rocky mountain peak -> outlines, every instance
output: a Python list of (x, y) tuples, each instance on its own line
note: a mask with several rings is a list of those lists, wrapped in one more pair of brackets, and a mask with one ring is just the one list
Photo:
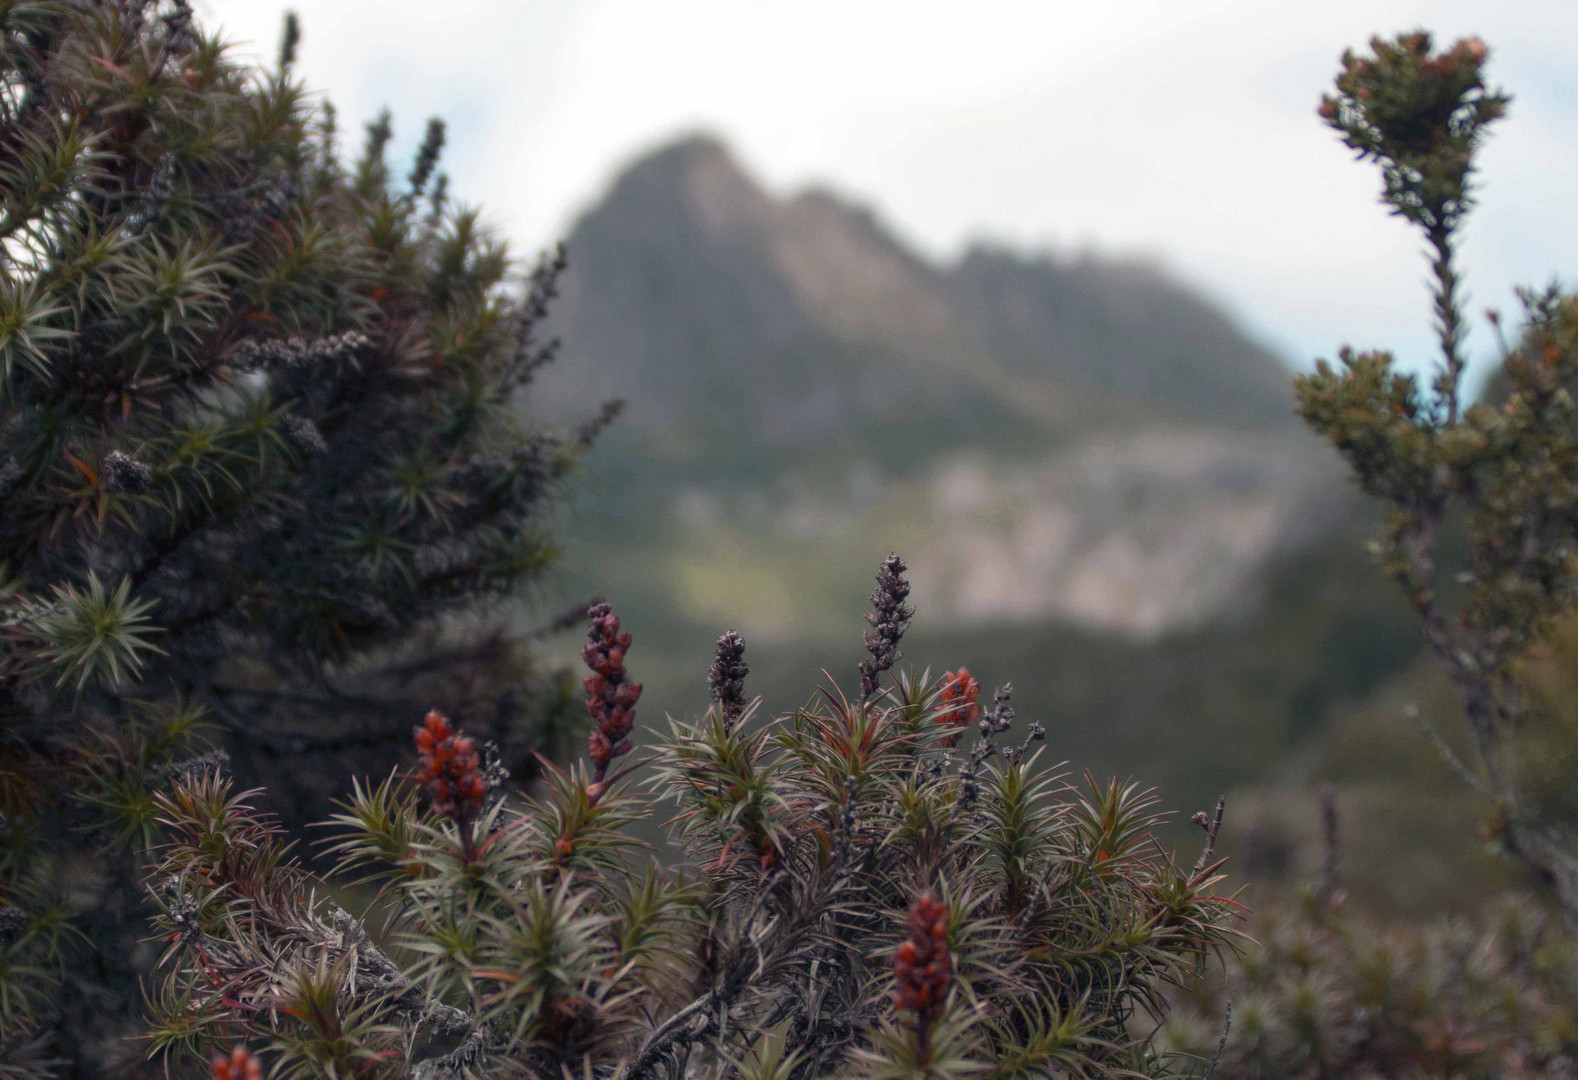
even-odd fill
[(703, 132), (683, 137), (631, 163), (620, 174), (594, 213), (609, 219), (609, 223), (628, 228), (664, 215), (681, 221), (715, 241), (727, 244), (753, 232), (773, 211), (774, 202), (748, 174), (721, 140)]
[[(1134, 413), (1255, 428), (1289, 427), (1288, 370), (1272, 354), (1250, 341), (1220, 311), (1154, 266), (1086, 257), (1071, 262), (979, 245), (952, 266), (936, 266), (903, 245), (871, 210), (823, 187), (781, 199), (764, 190), (717, 137), (692, 133), (633, 162), (577, 223), (569, 239), (571, 265), (557, 327), (581, 358), (574, 385), (556, 385), (550, 372), (543, 391), (549, 402), (587, 407), (615, 393), (633, 400), (632, 423), (666, 424), (727, 408), (734, 425), (769, 432), (798, 398), (821, 402), (812, 412), (827, 425), (846, 427), (861, 420), (859, 401), (819, 385), (827, 380), (869, 381), (880, 368), (893, 384), (926, 383), (936, 399), (971, 400), (1046, 428)], [(705, 400), (673, 390), (703, 383), (711, 389)]]
[[(745, 552), (778, 550), (792, 563), (865, 566), (867, 545), (903, 547), (925, 592), (960, 622), (1059, 619), (1148, 638), (1216, 618), (1246, 603), (1268, 561), (1342, 526), (1351, 495), (1338, 470), (1293, 423), (1289, 369), (1202, 297), (1152, 264), (1088, 257), (1065, 259), (983, 245), (942, 266), (907, 248), (872, 209), (822, 187), (779, 198), (756, 181), (717, 138), (693, 134), (633, 162), (576, 225), (568, 241), (570, 267), (554, 322), (570, 356), (533, 387), (546, 415), (591, 411), (605, 398), (623, 396), (629, 406), (594, 465), (620, 509), (602, 531), (646, 549), (661, 535), (686, 568), (684, 592), (662, 602), (683, 607), (715, 594), (735, 605)], [(754, 633), (803, 633), (811, 612), (759, 604)], [(809, 582), (777, 582), (770, 591), (792, 599), (817, 594)], [(680, 588), (646, 576), (632, 589)], [(710, 620), (744, 618), (734, 611), (694, 612)]]

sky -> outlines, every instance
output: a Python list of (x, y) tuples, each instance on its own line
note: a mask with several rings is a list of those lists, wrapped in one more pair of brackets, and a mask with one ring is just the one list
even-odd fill
[[(297, 72), (335, 103), (346, 131), (389, 106), (397, 124), (393, 153), (409, 156), (428, 115), (444, 116), (451, 136), (445, 163), (456, 196), (481, 206), (519, 251), (530, 253), (565, 235), (622, 166), (658, 144), (700, 129), (721, 135), (769, 189), (785, 194), (814, 183), (871, 206), (900, 237), (937, 261), (953, 259), (975, 239), (1070, 257), (1086, 252), (1152, 258), (1220, 303), (1254, 335), (1300, 366), (1343, 345), (1391, 349), (1412, 366), (1432, 358), (1424, 264), (1416, 237), (1378, 205), (1379, 177), (1357, 163), (1313, 113), (1343, 50), (1378, 34), (1427, 27), (1443, 42), (1477, 33), (1492, 47), (1491, 79), (1514, 94), (1514, 104), (1482, 155), (1482, 203), (1467, 229), (1461, 265), (1475, 319), (1488, 306), (1515, 313), (1512, 286), (1578, 278), (1578, 3), (1573, 0), (1017, 0), (450, 0), (198, 0), (195, 7), (241, 46), (272, 63), (284, 10), (294, 5), (303, 25)], [(1481, 325), (1469, 342), (1478, 367), (1496, 356), (1495, 341)]]

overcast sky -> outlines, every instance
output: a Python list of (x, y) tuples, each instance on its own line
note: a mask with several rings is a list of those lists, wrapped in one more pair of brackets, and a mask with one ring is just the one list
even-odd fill
[[(1578, 277), (1578, 2), (1570, 0), (1135, 0), (940, 3), (927, 0), (434, 0), (199, 0), (198, 8), (272, 63), (283, 10), (295, 5), (304, 25), (298, 71), (336, 103), (347, 130), (388, 104), (396, 116), (396, 151), (408, 154), (429, 114), (449, 121), (452, 191), (484, 206), (520, 249), (534, 250), (563, 235), (621, 165), (657, 143), (699, 128), (719, 133), (774, 191), (819, 182), (872, 205), (894, 230), (935, 259), (951, 259), (974, 238), (1070, 254), (1083, 250), (1153, 256), (1224, 304), (1254, 333), (1296, 363), (1331, 354), (1344, 341), (1426, 359), (1429, 315), (1416, 239), (1377, 206), (1378, 177), (1353, 161), (1312, 112), (1342, 49), (1377, 33), (1429, 27), (1444, 41), (1476, 32), (1492, 46), (1492, 74), (1516, 99), (1483, 158), (1483, 203), (1469, 230), (1463, 265), (1476, 314), (1488, 304), (1512, 310), (1511, 285)], [(1483, 332), (1472, 340), (1481, 359), (1494, 350)]]

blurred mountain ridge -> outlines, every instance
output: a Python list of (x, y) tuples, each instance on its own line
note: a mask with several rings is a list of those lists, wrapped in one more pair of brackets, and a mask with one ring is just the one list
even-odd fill
[[(976, 245), (951, 267), (933, 266), (895, 239), (872, 210), (817, 187), (777, 200), (742, 170), (721, 140), (696, 134), (660, 148), (626, 167), (600, 202), (578, 220), (568, 241), (573, 266), (555, 316), (597, 374), (549, 394), (594, 404), (600, 395), (625, 392), (632, 402), (631, 422), (643, 425), (704, 418), (770, 441), (818, 436), (862, 416), (881, 415), (919, 395), (953, 409), (984, 407), (1045, 425), (1090, 427), (1122, 421), (1141, 402), (1156, 416), (1244, 427), (1291, 428), (1289, 369), (1203, 299), (1144, 262), (1021, 256), (1000, 246)], [(708, 390), (702, 399), (685, 394), (691, 380)], [(900, 371), (917, 386), (897, 386)], [(851, 386), (828, 385), (854, 375)]]
[[(1185, 286), (1145, 263), (1019, 255), (998, 246), (974, 246), (952, 266), (934, 266), (896, 240), (873, 211), (820, 188), (777, 199), (746, 173), (719, 139), (694, 134), (651, 152), (627, 167), (569, 235), (570, 268), (554, 318), (576, 361), (544, 375), (534, 397), (550, 416), (622, 396), (629, 406), (594, 463), (623, 519), (602, 524), (598, 534), (666, 539), (692, 553), (643, 582), (669, 581), (679, 608), (787, 639), (816, 633), (818, 583), (760, 580), (776, 547), (787, 565), (869, 564), (862, 539), (906, 552), (919, 594), (948, 617), (966, 622), (1062, 620), (1145, 638), (1245, 610), (1269, 561), (1332, 537), (1350, 524), (1355, 503), (1335, 459), (1301, 429), (1291, 411), (1290, 369)], [(753, 581), (771, 601), (740, 618), (725, 612), (731, 591)]]

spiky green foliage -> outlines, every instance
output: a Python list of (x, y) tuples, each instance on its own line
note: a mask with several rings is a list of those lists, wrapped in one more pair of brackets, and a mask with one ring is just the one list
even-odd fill
[[(1343, 351), (1338, 368), (1324, 362), (1297, 383), (1299, 410), (1348, 459), (1361, 486), (1390, 506), (1388, 527), (1378, 546), (1387, 572), (1400, 584), (1419, 616), (1425, 638), (1457, 690), (1466, 723), (1465, 739), (1442, 734), (1438, 718), (1421, 717), (1421, 725), (1461, 778), (1490, 804), (1490, 836), (1547, 881), (1568, 911), (1578, 917), (1578, 820), (1555, 812), (1529, 788), (1531, 744), (1520, 743), (1519, 732), (1530, 717), (1518, 670), (1553, 620), (1578, 598), (1578, 456), (1572, 392), (1578, 372), (1578, 300), (1555, 291), (1524, 294), (1528, 327), (1503, 364), (1505, 400), (1464, 408), (1461, 391), (1463, 316), (1453, 261), (1461, 225), (1471, 206), (1473, 159), (1488, 126), (1503, 114), (1508, 98), (1484, 85), (1485, 45), (1471, 38), (1437, 54), (1428, 35), (1414, 32), (1392, 41), (1375, 40), (1368, 56), (1345, 55), (1335, 97), (1323, 98), (1320, 113), (1362, 157), (1381, 166), (1385, 204), (1421, 230), (1430, 246), (1441, 365), (1427, 392), (1385, 352)], [(1467, 528), (1462, 561), (1443, 566), (1443, 531), (1461, 522)], [(1471, 748), (1467, 761), (1450, 747), (1463, 741)]]
[[(1068, 782), (1038, 759), (1039, 724), (1017, 737), (1005, 687), (964, 753), (946, 747), (957, 703), (940, 701), (944, 680), (903, 675), (884, 687), (864, 664), (859, 700), (830, 688), (804, 707), (772, 719), (743, 699), (738, 677), (714, 681), (719, 703), (699, 718), (669, 721), (666, 734), (637, 740), (638, 765), (609, 773), (586, 762), (548, 770), (534, 792), (510, 799), (497, 789), (475, 820), (443, 795), (447, 818), (404, 777), (354, 785), (327, 843), (340, 877), (374, 895), (379, 947), (286, 857), (280, 837), (225, 780), (184, 784), (158, 803), (172, 838), (151, 885), (164, 897), (159, 931), (171, 943), (152, 1036), (155, 1051), (201, 1055), (240, 1035), (268, 1059), (293, 1065), (334, 1030), (378, 1077), (565, 1076), (627, 1080), (733, 1075), (802, 1080), (819, 1077), (1198, 1076), (1200, 1063), (1161, 1054), (1148, 1043), (1168, 988), (1188, 982), (1234, 942), (1236, 905), (1209, 853), (1183, 867), (1157, 843), (1155, 797), (1129, 783)], [(307, 977), (338, 980), (334, 1015), (282, 1016), (271, 995)], [(471, 761), (465, 739), (435, 719), (417, 735), (424, 758)], [(619, 624), (599, 604), (587, 663), (602, 672)], [(652, 852), (635, 835), (651, 818), (668, 822), (668, 844)], [(743, 674), (739, 637), (725, 635), (719, 655)], [(904, 943), (925, 932), (928, 969)], [(902, 627), (872, 645), (893, 658)], [(604, 704), (597, 675), (588, 680), (589, 705)], [(884, 563), (889, 596), (904, 565)], [(464, 788), (481, 765), (444, 779)], [(632, 665), (624, 638), (617, 665)]]
[(1178, 1048), (1209, 1057), (1218, 1043), (1225, 1003), (1231, 1001), (1232, 1029), (1215, 1076), (1221, 1080), (1313, 1080), (1324, 1077), (1361, 1077), (1379, 1080), (1489, 1080), (1506, 1077), (1565, 1080), (1578, 1069), (1578, 945), (1548, 913), (1527, 902), (1510, 902), (1478, 919), (1445, 921), (1428, 926), (1381, 926), (1321, 902), (1262, 914), (1253, 933), (1262, 944), (1211, 978), (1169, 1022), (1165, 1038)]
[[(314, 751), (373, 745), (387, 738), (387, 718), (419, 698), (455, 706), (500, 736), (520, 711), (503, 691), (522, 669), (516, 643), (476, 615), (540, 577), (553, 552), (541, 522), (558, 481), (591, 437), (532, 431), (519, 420), (518, 393), (555, 350), (533, 337), (562, 262), (551, 259), (524, 280), (475, 210), (452, 206), (432, 179), (443, 144), (443, 124), (433, 121), (406, 183), (391, 182), (388, 116), (371, 125), (360, 161), (342, 168), (331, 112), (290, 75), (300, 27), (290, 19), (275, 72), (238, 64), (180, 0), (0, 0), (0, 810), (0, 900), (25, 912), (27, 932), (0, 946), (0, 1058), (39, 1024), (57, 1024), (67, 1056), (84, 1061), (122, 1040), (106, 1024), (136, 1002), (130, 975), (148, 959), (115, 925), (137, 922), (131, 866), (91, 859), (99, 836), (76, 828), (109, 819), (105, 840), (132, 847), (151, 825), (155, 792), (179, 757), (197, 711), (247, 774), (303, 775)], [(87, 943), (74, 951), (55, 920), (72, 912)], [(187, 720), (149, 728), (137, 700)], [(298, 983), (303, 1002), (338, 975), (330, 968)]]

